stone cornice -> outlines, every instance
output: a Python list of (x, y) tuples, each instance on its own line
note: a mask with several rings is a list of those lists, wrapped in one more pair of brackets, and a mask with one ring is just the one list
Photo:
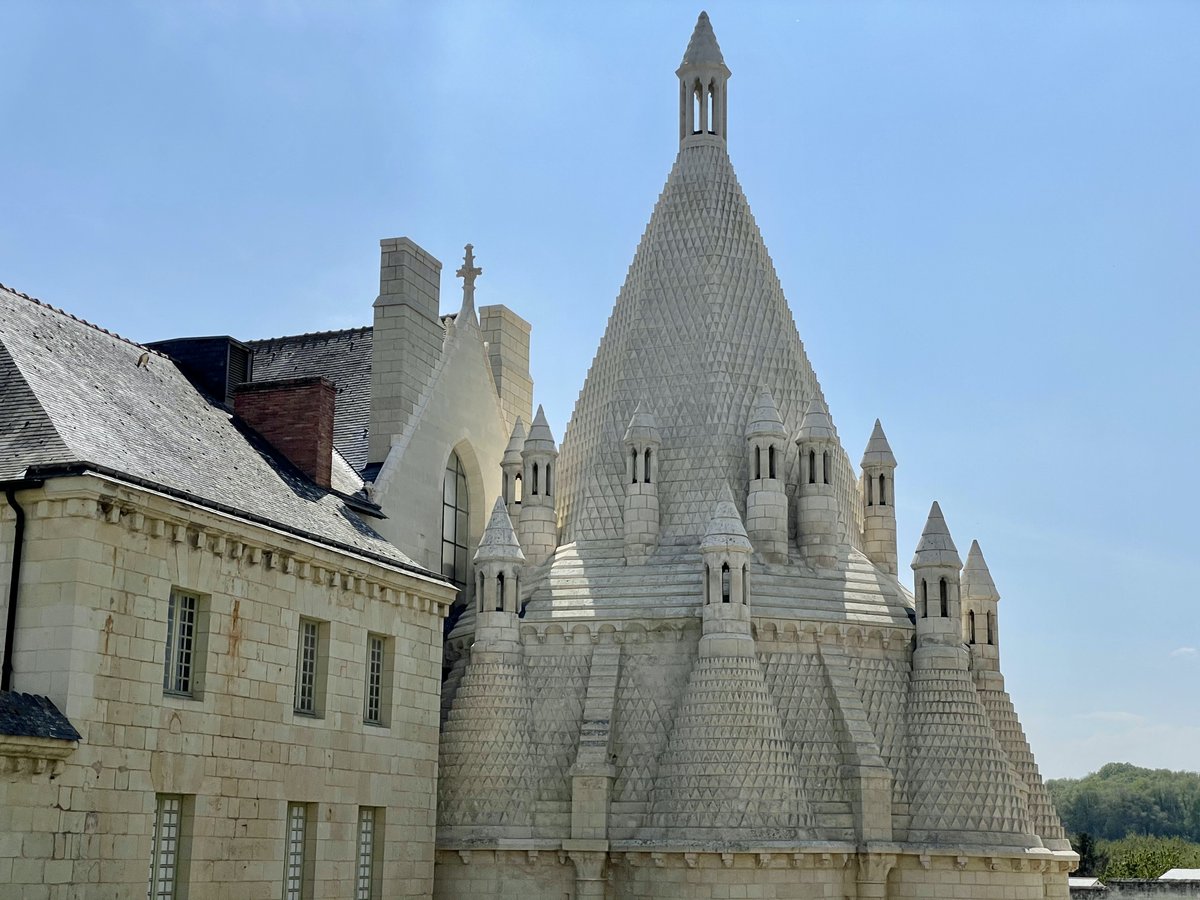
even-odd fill
[(78, 748), (78, 742), (49, 738), (0, 735), (0, 774), (43, 774), (49, 772), (52, 776), (61, 773), (64, 761)]
[(99, 475), (55, 479), (42, 486), (43, 496), (32, 503), (32, 511), (37, 518), (75, 517), (105, 522), (158, 541), (180, 544), (238, 562), (242, 566), (258, 566), (303, 579), (329, 589), (367, 597), (444, 617), (456, 593), (454, 588), (418, 574), (389, 567), (383, 563), (344, 552), (174, 498)]

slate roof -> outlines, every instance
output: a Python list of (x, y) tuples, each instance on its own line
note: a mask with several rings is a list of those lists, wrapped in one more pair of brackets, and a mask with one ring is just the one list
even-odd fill
[(43, 696), (12, 692), (0, 692), (0, 735), (20, 737), (45, 738), (69, 741), (79, 741), (81, 736), (66, 717), (49, 698)]
[(246, 342), (253, 354), (252, 380), (259, 381), (302, 376), (323, 376), (335, 384), (336, 393), (334, 446), (357, 472), (361, 473), (367, 464), (372, 346), (372, 327), (367, 327), (289, 336)]
[(426, 572), (369, 527), (339, 496), (316, 486), (256, 434), (198, 392), (167, 357), (0, 285), (0, 481), (22, 477), (30, 466), (79, 466), (111, 473), (332, 546), (364, 554), (400, 567)]

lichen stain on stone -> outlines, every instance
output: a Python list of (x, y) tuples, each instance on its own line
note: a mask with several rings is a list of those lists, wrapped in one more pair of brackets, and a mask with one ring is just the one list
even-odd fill
[(106, 618), (105, 624), (103, 628), (104, 636), (104, 640), (102, 653), (106, 656), (109, 652), (109, 641), (113, 631), (114, 623), (113, 617), (110, 612)]
[(232, 608), (229, 638), (229, 650), (230, 656), (236, 659), (239, 655), (242, 635), (240, 617), (240, 600), (235, 599)]

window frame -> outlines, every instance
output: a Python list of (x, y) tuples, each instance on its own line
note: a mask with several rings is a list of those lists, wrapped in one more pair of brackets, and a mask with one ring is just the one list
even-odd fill
[[(192, 802), (194, 798), (190, 795), (166, 793), (155, 793), (155, 808), (151, 824), (150, 864), (147, 896), (149, 900), (187, 900), (190, 875), (190, 849)], [(164, 886), (163, 869), (163, 853), (169, 853), (170, 861), (168, 865), (170, 873)]]
[[(163, 696), (199, 701), (203, 697), (207, 650), (208, 599), (205, 595), (173, 586), (168, 594), (166, 628), (163, 653), (163, 673), (162, 686)], [(189, 603), (190, 622), (181, 614)], [(181, 667), (186, 669), (182, 677), (185, 683), (181, 686)]]
[(283, 900), (310, 900), (314, 889), (315, 855), (315, 804), (289, 801), (286, 807), (285, 821)]
[[(385, 729), (390, 726), (392, 699), (392, 685), (394, 678), (394, 642), (391, 636), (382, 633), (367, 632), (366, 643), (363, 720), (365, 724)], [(373, 677), (377, 674), (378, 679), (375, 716), (371, 716)], [(378, 672), (375, 671), (376, 661), (373, 657), (375, 641), (379, 644)]]
[[(380, 850), (383, 846), (384, 808), (378, 807), (359, 806), (358, 810), (356, 840), (354, 896), (355, 900), (379, 900), (382, 896), (382, 862)], [(364, 840), (365, 832), (364, 827), (369, 822), (369, 846)]]
[[(306, 616), (300, 616), (297, 631), (293, 710), (294, 714), (308, 718), (323, 718), (325, 714), (325, 691), (327, 676), (329, 622)], [(312, 666), (306, 665), (306, 654), (310, 628), (312, 636)], [(310, 696), (303, 696), (306, 686)]]

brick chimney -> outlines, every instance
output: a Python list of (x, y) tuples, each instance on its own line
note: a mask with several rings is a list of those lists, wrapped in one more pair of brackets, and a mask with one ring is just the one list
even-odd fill
[(234, 396), (234, 412), (320, 487), (330, 489), (334, 428), (334, 416), (336, 392), (333, 383), (323, 377), (311, 376), (245, 383), (236, 386)]

